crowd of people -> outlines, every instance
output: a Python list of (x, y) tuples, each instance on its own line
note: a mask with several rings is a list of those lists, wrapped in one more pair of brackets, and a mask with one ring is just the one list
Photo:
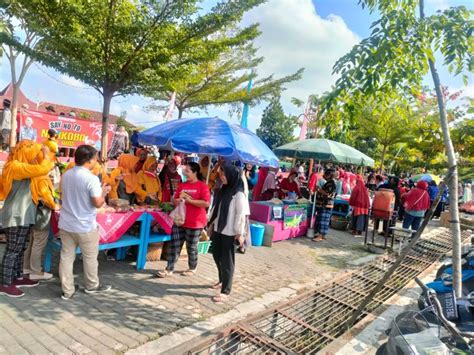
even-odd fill
[[(98, 274), (98, 252), (99, 236), (96, 219), (97, 209), (102, 208), (109, 201), (118, 199), (125, 200), (131, 205), (157, 205), (168, 202), (176, 206), (182, 204), (186, 212), (183, 223), (174, 222), (172, 236), (167, 255), (167, 267), (154, 275), (160, 278), (172, 276), (182, 248), (186, 245), (188, 257), (188, 269), (181, 275), (190, 276), (196, 273), (198, 264), (198, 244), (202, 231), (206, 228), (213, 241), (213, 255), (216, 265), (218, 282), (211, 287), (219, 292), (213, 299), (217, 302), (224, 302), (230, 293), (235, 265), (235, 248), (245, 251), (245, 235), (248, 229), (249, 206), (247, 180), (242, 169), (221, 159), (212, 164), (207, 156), (198, 163), (189, 158), (185, 161), (178, 155), (154, 155), (152, 150), (137, 148), (134, 154), (122, 153), (117, 156), (117, 167), (109, 172), (98, 158), (98, 153), (94, 147), (87, 145), (80, 146), (75, 150), (74, 160), (66, 166), (56, 189), (54, 185), (58, 151), (55, 132), (51, 131), (48, 138), (41, 144), (28, 140), (21, 140), (10, 154), (3, 170), (0, 197), (4, 202), (2, 210), (2, 226), (6, 236), (6, 251), (2, 261), (3, 268), (0, 286), (0, 293), (12, 297), (24, 296), (23, 288), (36, 286), (40, 281), (50, 279), (54, 276), (43, 271), (41, 257), (48, 241), (52, 212), (60, 210), (58, 226), (62, 245), (60, 257), (59, 274), (62, 287), (62, 299), (70, 300), (76, 292), (73, 270), (77, 246), (81, 249), (86, 293), (107, 292), (112, 286), (100, 284)], [(214, 205), (210, 207), (211, 193), (214, 197)]]
[[(391, 189), (395, 197), (395, 219), (383, 221), (393, 226), (396, 218), (402, 220), (404, 228), (418, 229), (423, 216), (434, 200), (439, 191), (434, 181), (414, 181), (393, 176), (388, 177), (371, 173), (365, 176), (358, 174), (350, 168), (317, 165), (309, 176), (304, 164), (285, 172), (277, 168), (258, 168), (250, 164), (244, 165), (221, 158), (213, 161), (210, 157), (185, 156), (141, 147), (132, 139), (133, 153), (126, 153), (129, 148), (128, 136), (120, 129), (109, 154), (117, 158), (117, 166), (109, 172), (94, 147), (87, 145), (77, 147), (74, 157), (58, 178), (58, 156), (57, 134), (53, 129), (48, 132), (49, 136), (42, 144), (22, 139), (10, 153), (2, 173), (0, 199), (4, 201), (1, 219), (7, 242), (0, 287), (0, 293), (12, 297), (24, 296), (23, 288), (36, 286), (39, 281), (50, 279), (53, 275), (42, 271), (41, 257), (48, 240), (52, 212), (60, 210), (58, 227), (62, 245), (59, 269), (63, 300), (70, 300), (76, 292), (73, 270), (77, 246), (81, 248), (86, 293), (106, 292), (112, 287), (100, 283), (98, 275), (98, 251), (99, 237), (96, 220), (97, 209), (114, 200), (124, 200), (131, 205), (160, 205), (167, 203), (185, 211), (182, 221), (175, 219), (165, 269), (157, 271), (154, 276), (159, 278), (172, 277), (182, 248), (186, 246), (188, 258), (188, 269), (181, 274), (192, 277), (198, 270), (198, 243), (204, 229), (211, 235), (213, 255), (217, 271), (217, 282), (211, 287), (219, 292), (212, 300), (223, 303), (231, 293), (236, 251), (244, 252), (249, 243), (249, 200), (261, 201), (304, 198), (315, 203), (315, 242), (327, 239), (335, 198), (339, 195), (346, 196), (352, 209), (352, 233), (357, 236), (367, 229), (371, 203), (371, 194), (378, 189)], [(448, 200), (447, 191), (443, 191), (441, 201), (434, 215), (439, 216)]]

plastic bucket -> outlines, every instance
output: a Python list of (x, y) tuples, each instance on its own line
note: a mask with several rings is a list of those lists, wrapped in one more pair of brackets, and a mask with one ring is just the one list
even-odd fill
[(250, 230), (252, 246), (262, 246), (263, 244), (265, 228), (263, 225), (257, 224), (251, 224), (250, 226)]

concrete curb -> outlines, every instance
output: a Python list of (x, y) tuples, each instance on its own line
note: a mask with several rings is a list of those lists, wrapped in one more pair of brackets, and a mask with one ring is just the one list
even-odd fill
[(171, 352), (175, 354), (182, 353), (190, 348), (184, 344), (191, 344), (196, 345), (198, 339), (222, 327), (241, 320), (247, 317), (263, 311), (268, 308), (278, 303), (284, 302), (294, 297), (301, 291), (315, 286), (314, 282), (301, 284), (291, 284), (276, 291), (272, 291), (248, 301), (238, 305), (233, 309), (225, 313), (216, 315), (211, 317), (207, 320), (198, 322), (190, 326), (178, 330), (172, 333), (128, 351), (124, 354), (131, 355), (162, 354)]

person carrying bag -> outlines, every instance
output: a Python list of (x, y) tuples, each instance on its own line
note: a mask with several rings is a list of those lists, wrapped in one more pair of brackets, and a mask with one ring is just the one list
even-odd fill
[(426, 211), (430, 208), (430, 200), (428, 192), (428, 183), (421, 180), (417, 183), (416, 187), (406, 194), (401, 197), (404, 199), (404, 203), (405, 213), (403, 223), (403, 228), (406, 229), (410, 228), (414, 231), (417, 231), (420, 225), (421, 221), (424, 216)]

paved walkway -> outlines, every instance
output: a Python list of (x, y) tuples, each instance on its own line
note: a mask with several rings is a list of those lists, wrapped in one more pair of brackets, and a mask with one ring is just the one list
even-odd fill
[[(113, 290), (108, 294), (90, 296), (79, 291), (71, 301), (63, 301), (60, 297), (60, 286), (57, 278), (30, 289), (26, 289), (26, 296), (18, 300), (0, 296), (0, 353), (21, 354), (82, 354), (95, 353), (104, 354), (121, 353), (179, 329), (232, 309), (241, 303), (292, 284), (309, 285), (327, 280), (339, 272), (352, 268), (355, 260), (371, 261), (363, 247), (363, 238), (355, 238), (350, 234), (332, 230), (327, 242), (315, 243), (306, 238), (299, 238), (274, 244), (272, 248), (263, 247), (250, 249), (245, 255), (238, 254), (236, 260), (237, 268), (232, 296), (226, 305), (216, 305), (211, 300), (214, 291), (208, 287), (216, 281), (216, 270), (210, 254), (200, 256), (197, 276), (189, 277), (178, 275), (162, 280), (151, 278), (152, 272), (165, 266), (165, 262), (148, 263), (146, 270), (138, 271), (134, 269), (134, 262), (107, 262), (102, 254), (99, 267), (102, 282), (113, 285)], [(176, 270), (186, 270), (186, 261), (180, 261)], [(82, 273), (81, 263), (77, 261), (75, 269), (78, 275)], [(3, 254), (4, 244), (0, 244), (0, 258)], [(53, 273), (57, 276), (57, 262), (53, 267)], [(82, 278), (78, 277), (75, 281), (82, 284)]]

